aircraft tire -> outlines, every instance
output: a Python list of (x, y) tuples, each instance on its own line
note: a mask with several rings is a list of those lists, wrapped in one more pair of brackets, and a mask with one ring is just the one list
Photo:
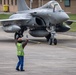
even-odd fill
[(14, 38), (15, 39), (17, 39), (23, 37), (23, 35), (18, 34), (20, 33), (15, 33)]
[(16, 34), (15, 32), (14, 39), (18, 39), (19, 38), (19, 34), (17, 33)]
[(48, 44), (51, 45), (52, 45), (52, 41), (51, 37), (48, 41)]
[(54, 41), (54, 45), (57, 45), (57, 39), (55, 37)]

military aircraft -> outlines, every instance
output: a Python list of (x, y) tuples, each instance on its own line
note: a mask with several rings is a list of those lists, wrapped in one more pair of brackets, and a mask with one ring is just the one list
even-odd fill
[(53, 45), (51, 44), (57, 45), (57, 39), (55, 37), (56, 32), (65, 32), (69, 30), (70, 28), (70, 26), (68, 25), (72, 24), (68, 21), (66, 21), (70, 18), (69, 17), (63, 9), (62, 11), (62, 9), (57, 1), (53, 0), (50, 1), (44, 5), (40, 7), (34, 9), (30, 9), (27, 5), (25, 1), (26, 0), (17, 0), (18, 12), (17, 12), (9, 17), (9, 19), (5, 19), (1, 20), (0, 21), (3, 26), (3, 30), (6, 32), (13, 32), (15, 33), (14, 38), (16, 39), (20, 37), (23, 37), (24, 30), (25, 32), (28, 28), (29, 30), (29, 34), (35, 37), (44, 37), (46, 38), (49, 45)]

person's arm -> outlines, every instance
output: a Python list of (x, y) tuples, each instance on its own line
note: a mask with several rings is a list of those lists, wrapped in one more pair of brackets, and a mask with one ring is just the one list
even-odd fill
[(26, 41), (22, 43), (23, 48), (27, 45), (28, 41), (28, 38)]

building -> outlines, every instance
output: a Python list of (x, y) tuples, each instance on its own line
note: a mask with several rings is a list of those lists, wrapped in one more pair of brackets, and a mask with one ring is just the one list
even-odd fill
[[(64, 11), (69, 12), (73, 14), (76, 14), (76, 0), (55, 0), (58, 1)], [(8, 11), (11, 12), (16, 12), (17, 10), (17, 0), (0, 0), (0, 11), (4, 11), (4, 6), (7, 5), (9, 9)], [(39, 7), (48, 2), (49, 1), (51, 0), (26, 0), (26, 2), (30, 8), (34, 8)], [(33, 1), (31, 4), (30, 1)]]

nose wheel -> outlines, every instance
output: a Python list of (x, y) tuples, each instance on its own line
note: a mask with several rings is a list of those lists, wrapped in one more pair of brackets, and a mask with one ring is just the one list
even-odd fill
[(54, 38), (54, 45), (57, 45), (57, 40), (58, 39)]

